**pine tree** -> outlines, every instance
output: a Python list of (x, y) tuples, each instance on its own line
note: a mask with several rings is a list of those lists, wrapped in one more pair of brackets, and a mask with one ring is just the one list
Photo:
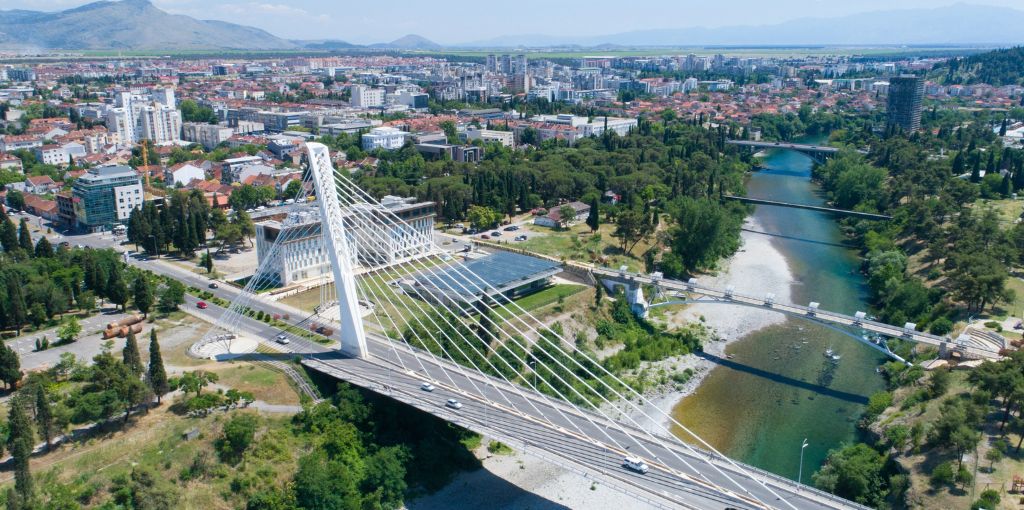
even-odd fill
[(599, 308), (602, 303), (604, 292), (604, 287), (599, 281), (595, 288), (595, 299), (594, 297), (595, 308)]
[(8, 389), (15, 387), (17, 383), (21, 380), (22, 374), (20, 367), (20, 359), (16, 351), (4, 343), (0, 343), (0, 379)]
[(36, 384), (36, 395), (35, 408), (37, 428), (45, 441), (48, 450), (51, 446), (53, 422), (52, 408), (51, 408), (44, 384)]
[(53, 256), (53, 249), (51, 244), (48, 239), (43, 235), (36, 244), (34, 251), (35, 258), (49, 258)]
[(20, 248), (25, 251), (26, 254), (32, 254), (34, 247), (31, 237), (29, 226), (26, 218), (22, 218), (20, 222), (18, 233), (18, 243)]
[(594, 197), (591, 202), (590, 206), (590, 210), (587, 218), (586, 223), (592, 232), (596, 232), (600, 226), (599, 211), (599, 202), (597, 197)]
[(133, 296), (135, 305), (138, 310), (144, 314), (144, 317), (148, 317), (148, 313), (151, 309), (155, 300), (152, 286), (143, 273), (137, 275), (133, 284)]
[(30, 501), (33, 491), (29, 462), (33, 447), (33, 433), (29, 419), (25, 411), (26, 404), (24, 395), (19, 394), (10, 400), (8, 423), (9, 434), (8, 439), (8, 447), (12, 455), (15, 473), (15, 488), (21, 501), (25, 502)]
[(17, 230), (13, 222), (10, 218), (5, 216), (3, 223), (0, 227), (0, 242), (5, 252), (11, 253), (18, 247)]
[(135, 335), (133, 332), (129, 331), (126, 339), (125, 346), (122, 352), (124, 365), (136, 376), (142, 375), (144, 369)]
[(162, 396), (170, 390), (168, 379), (163, 363), (159, 345), (155, 329), (151, 329), (149, 350), (150, 360), (148, 370), (148, 383), (156, 396), (159, 404)]

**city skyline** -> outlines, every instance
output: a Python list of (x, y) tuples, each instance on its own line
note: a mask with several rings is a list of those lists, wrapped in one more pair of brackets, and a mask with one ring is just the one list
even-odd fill
[[(521, 10), (489, 10), (471, 9), (468, 1), (456, 0), (443, 9), (424, 9), (421, 4), (407, 0), (396, 0), (386, 12), (374, 4), (330, 4), (317, 0), (296, 0), (292, 2), (221, 0), (151, 0), (154, 5), (171, 13), (254, 26), (284, 38), (304, 40), (329, 39), (364, 44), (387, 42), (408, 34), (417, 34), (443, 45), (462, 45), (504, 37), (537, 35), (549, 38), (595, 37), (632, 31), (689, 28), (711, 29), (740, 26), (764, 26), (811, 18), (832, 18), (858, 14), (905, 9), (929, 9), (966, 4), (957, 0), (934, 1), (924, 0), (866, 0), (855, 4), (804, 0), (783, 0), (769, 4), (748, 0), (734, 2), (725, 17), (719, 7), (701, 3), (658, 0), (645, 4), (643, 9), (620, 10), (613, 6), (595, 9), (593, 3), (584, 4), (574, 0), (552, 4), (529, 0), (520, 3)], [(17, 9), (55, 11), (74, 8), (91, 2), (81, 0), (0, 0), (0, 9)], [(1021, 4), (1015, 0), (987, 0), (970, 5), (1019, 8)], [(456, 32), (447, 29), (453, 12), (458, 13), (460, 30)], [(615, 16), (607, 16), (610, 9), (615, 11)], [(572, 19), (574, 23), (567, 25), (563, 21)]]

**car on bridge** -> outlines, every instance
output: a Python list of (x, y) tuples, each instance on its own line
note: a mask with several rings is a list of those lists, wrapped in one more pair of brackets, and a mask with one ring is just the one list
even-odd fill
[(285, 345), (289, 344), (290, 343), (290, 339), (284, 334), (280, 334), (276, 337), (275, 341), (280, 344)]
[(628, 457), (623, 460), (623, 466), (628, 469), (636, 472), (642, 474), (646, 474), (649, 470), (649, 466), (644, 462), (640, 459), (635, 457)]
[(432, 392), (435, 390), (435, 386), (428, 382), (425, 382), (420, 385), (421, 390), (428, 392)]
[(445, 405), (450, 408), (455, 409), (457, 410), (462, 408), (463, 404), (457, 400), (455, 399), (448, 399)]

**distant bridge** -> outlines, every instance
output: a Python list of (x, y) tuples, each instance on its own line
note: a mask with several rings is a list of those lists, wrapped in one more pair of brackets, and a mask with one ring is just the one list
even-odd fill
[(822, 164), (829, 158), (836, 155), (840, 150), (834, 147), (784, 142), (772, 142), (740, 140), (734, 140), (728, 139), (725, 144), (735, 145), (753, 150), (776, 149), (783, 149), (796, 151), (809, 157), (816, 163)]
[(973, 339), (964, 337), (953, 339), (915, 330), (915, 325), (909, 323), (901, 327), (869, 319), (863, 311), (852, 316), (820, 309), (818, 302), (806, 306), (776, 302), (772, 294), (759, 297), (737, 293), (732, 288), (718, 289), (698, 284), (694, 279), (686, 282), (607, 268), (579, 265), (588, 268), (595, 277), (621, 284), (627, 288), (627, 295), (637, 308), (650, 306), (643, 300), (642, 286), (654, 286), (661, 292), (702, 295), (723, 302), (769, 310), (821, 323), (844, 327), (853, 327), (891, 338), (898, 338), (937, 347), (944, 353), (956, 352), (965, 358), (988, 360), (997, 360), (1003, 357), (999, 351), (976, 343)]
[(753, 204), (794, 208), (810, 210), (845, 216), (874, 220), (891, 220), (892, 216), (881, 214), (861, 212), (841, 209), (801, 204), (754, 198), (729, 195), (722, 195), (722, 199), (727, 200), (733, 200), (745, 203)]

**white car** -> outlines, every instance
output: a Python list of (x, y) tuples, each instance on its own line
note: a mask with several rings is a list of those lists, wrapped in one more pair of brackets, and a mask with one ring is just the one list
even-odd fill
[(428, 382), (425, 382), (420, 385), (421, 390), (428, 392), (432, 392), (435, 390), (435, 386)]
[(623, 466), (626, 468), (641, 474), (646, 474), (649, 470), (649, 466), (644, 462), (640, 459), (635, 457), (628, 457), (623, 460)]
[(464, 405), (455, 399), (448, 399), (445, 405), (450, 408), (455, 409), (461, 409)]
[(285, 334), (281, 334), (276, 337), (275, 341), (280, 344), (285, 345), (290, 344), (290, 340)]

